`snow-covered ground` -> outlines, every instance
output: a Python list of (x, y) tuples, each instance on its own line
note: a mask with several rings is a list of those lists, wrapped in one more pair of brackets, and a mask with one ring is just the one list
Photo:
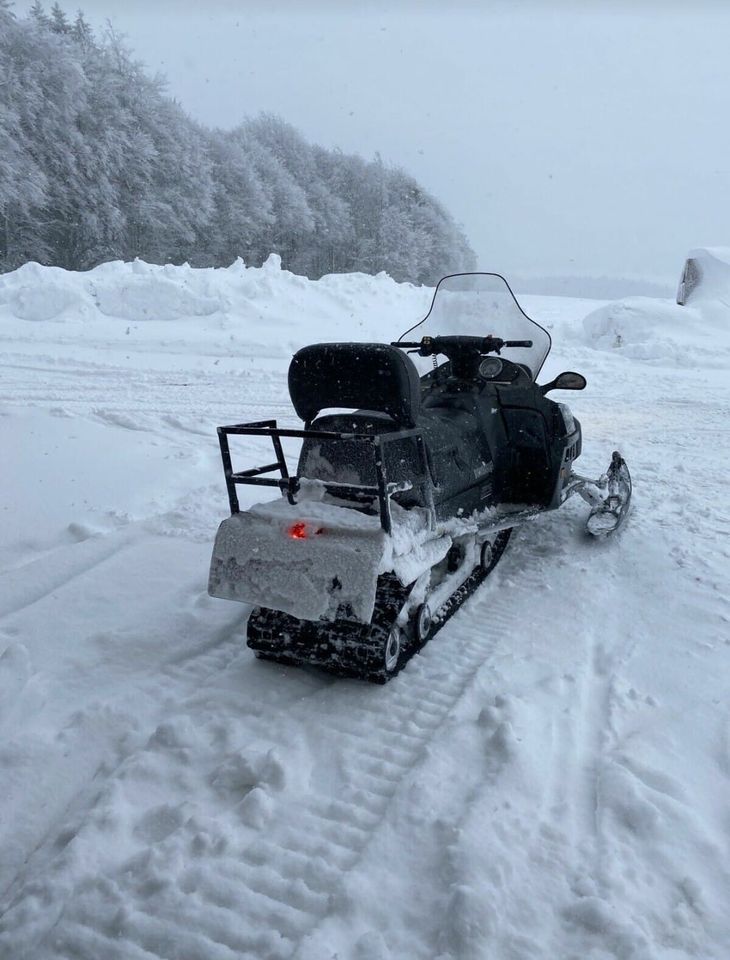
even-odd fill
[[(526, 296), (526, 311), (551, 327), (555, 349), (543, 376), (574, 368), (588, 375), (589, 390), (565, 396), (584, 428), (583, 473), (600, 473), (617, 445), (630, 463), (635, 485), (633, 515), (615, 541), (591, 542), (581, 534), (584, 505), (575, 502), (519, 532), (488, 582), (394, 682), (382, 688), (257, 662), (243, 644), (247, 607), (207, 597), (208, 562), (215, 529), (227, 511), (215, 426), (270, 416), (294, 424), (285, 386), (290, 352), (315, 339), (393, 338), (425, 312), (431, 293), (381, 277), (335, 276), (312, 282), (280, 271), (275, 257), (262, 269), (201, 270), (110, 264), (82, 276), (30, 265), (0, 279), (0, 444), (3, 451), (0, 511), (0, 957), (4, 960), (228, 960), (282, 958), (301, 960), (663, 960), (727, 958), (730, 950), (730, 623), (729, 588), (730, 332), (719, 314), (636, 297), (619, 305)], [(241, 444), (240, 458), (259, 456), (255, 443)]]

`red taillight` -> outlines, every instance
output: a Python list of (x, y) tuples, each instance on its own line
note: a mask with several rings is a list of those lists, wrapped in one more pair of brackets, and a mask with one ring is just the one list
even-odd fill
[(289, 527), (287, 533), (290, 538), (299, 540), (308, 538), (311, 534), (319, 535), (324, 532), (323, 528), (312, 529), (304, 521), (299, 521)]

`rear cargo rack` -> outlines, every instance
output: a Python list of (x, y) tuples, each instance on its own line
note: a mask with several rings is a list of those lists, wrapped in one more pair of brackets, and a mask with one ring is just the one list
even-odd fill
[[(300, 430), (277, 427), (276, 419), (219, 427), (217, 429), (231, 513), (236, 515), (240, 510), (236, 488), (237, 484), (277, 487), (286, 495), (290, 503), (296, 504), (295, 498), (300, 489), (303, 478), (289, 474), (281, 442), (281, 437), (317, 440), (354, 440), (372, 446), (376, 477), (376, 485), (346, 484), (322, 480), (327, 493), (333, 497), (355, 498), (364, 502), (378, 500), (381, 527), (388, 534), (392, 528), (390, 497), (395, 493), (408, 488), (402, 484), (388, 482), (386, 473), (384, 447), (395, 440), (414, 438), (419, 457), (422, 479), (429, 509), (433, 517), (433, 504), (425, 444), (420, 430), (412, 429), (377, 435), (348, 432), (323, 431), (308, 429)], [(245, 436), (267, 436), (271, 438), (276, 458), (275, 462), (242, 471), (233, 471), (228, 436)], [(279, 471), (279, 478), (263, 476)]]

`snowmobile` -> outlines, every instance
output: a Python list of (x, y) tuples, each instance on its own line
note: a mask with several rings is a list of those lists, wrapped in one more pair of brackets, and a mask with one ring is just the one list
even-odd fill
[[(584, 389), (585, 377), (568, 371), (543, 386), (535, 382), (551, 347), (550, 333), (523, 312), (505, 278), (492, 272), (449, 275), (438, 283), (428, 315), (391, 343), (319, 343), (299, 349), (290, 363), (288, 381), (291, 402), (305, 429), (278, 428), (275, 419), (217, 428), (231, 513), (219, 526), (210, 567), (209, 595), (254, 604), (247, 623), (247, 644), (259, 657), (289, 664), (313, 664), (338, 674), (384, 683), (392, 678), (438, 631), (495, 568), (515, 527), (557, 508), (576, 492), (591, 505), (586, 530), (598, 538), (614, 533), (628, 516), (632, 482), (624, 459), (615, 451), (605, 475), (595, 481), (576, 473), (572, 466), (581, 453), (581, 427), (566, 405), (547, 398), (548, 391)], [(262, 466), (233, 471), (229, 437), (269, 436), (276, 459)], [(236, 488), (243, 483), (278, 488), (281, 497), (240, 511)], [(301, 441), (296, 471), (290, 474), (283, 445)]]

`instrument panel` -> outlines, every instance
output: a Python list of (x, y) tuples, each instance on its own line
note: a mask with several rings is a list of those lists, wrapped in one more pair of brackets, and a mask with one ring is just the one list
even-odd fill
[(498, 357), (491, 356), (483, 358), (478, 368), (480, 376), (485, 379), (497, 379), (504, 369), (504, 362)]
[(483, 380), (498, 383), (512, 383), (523, 378), (532, 379), (525, 368), (520, 364), (494, 356), (487, 356), (482, 359), (478, 369), (479, 377)]

